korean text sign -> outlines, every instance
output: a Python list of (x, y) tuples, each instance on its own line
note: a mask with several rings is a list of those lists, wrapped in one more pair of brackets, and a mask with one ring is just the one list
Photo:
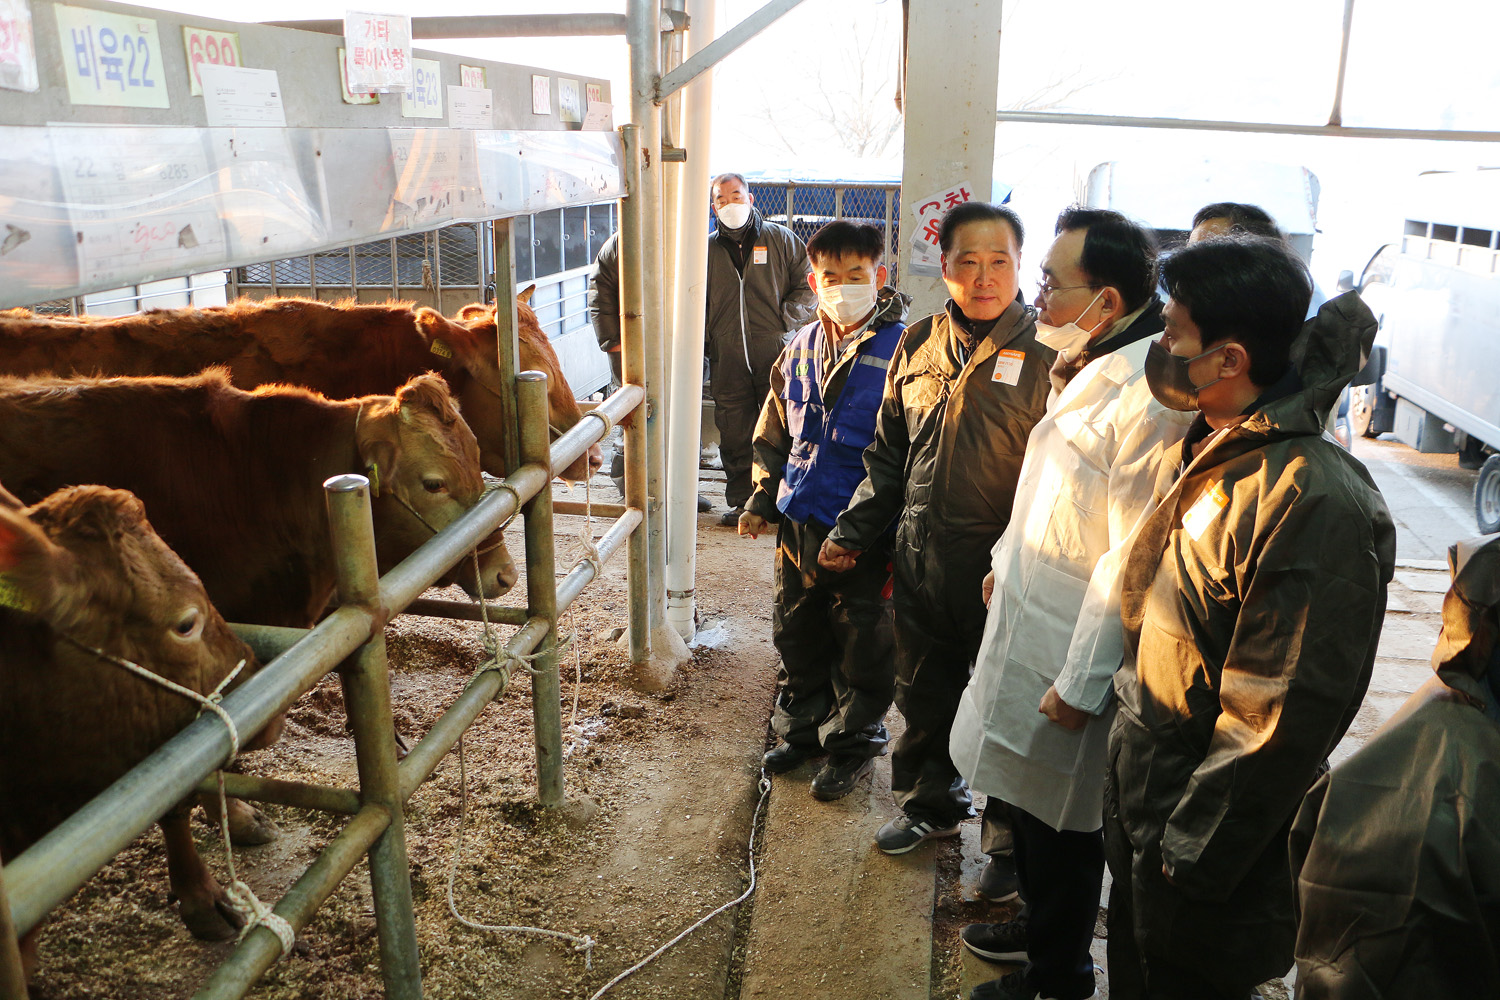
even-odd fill
[(238, 33), (187, 26), (183, 26), (184, 45), (188, 61), (192, 95), (197, 96), (203, 93), (201, 67), (205, 64), (217, 66), (236, 67), (241, 65)]
[(28, 0), (0, 0), (0, 87), (33, 93), (39, 89), (39, 78), (34, 43), (31, 15)]
[(414, 81), (410, 17), (397, 15), (349, 11), (344, 18), (345, 44), (347, 51), (348, 88), (353, 92), (403, 93), (414, 85)]
[(170, 106), (156, 21), (152, 19), (61, 5), (54, 6), (64, 71), (71, 104), (82, 105), (165, 108)]

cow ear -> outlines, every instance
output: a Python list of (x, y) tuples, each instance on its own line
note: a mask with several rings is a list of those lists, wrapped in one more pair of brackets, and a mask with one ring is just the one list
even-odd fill
[(0, 505), (0, 606), (30, 612), (37, 611), (48, 588), (47, 584), (66, 554), (19, 510)]
[(535, 283), (532, 283), (517, 294), (517, 302), (524, 304), (529, 305), (536, 287)]
[(465, 321), (478, 320), (493, 317), (495, 307), (481, 303), (475, 303), (463, 307), (460, 311), (458, 318)]
[(417, 328), (427, 343), (429, 352), (434, 356), (434, 366), (446, 368), (442, 361), (457, 358), (460, 364), (467, 363), (478, 349), (478, 341), (473, 332), (466, 327), (451, 321), (431, 308), (423, 307), (417, 311), (415, 319)]
[(414, 410), (424, 410), (432, 413), (445, 425), (451, 425), (460, 419), (460, 413), (447, 384), (440, 376), (429, 373), (413, 378), (398, 389), (395, 396), (402, 419), (408, 419)]
[(356, 446), (363, 471), (369, 481), (372, 497), (382, 496), (389, 481), (385, 478), (394, 471), (396, 448), (393, 430), (397, 417), (395, 409), (382, 407), (378, 410), (371, 408), (362, 412), (360, 421), (356, 425)]

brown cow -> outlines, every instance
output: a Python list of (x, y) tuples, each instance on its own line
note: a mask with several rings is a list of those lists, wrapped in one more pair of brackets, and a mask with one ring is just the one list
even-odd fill
[[(258, 668), (252, 652), (230, 632), (194, 575), (149, 526), (141, 502), (125, 491), (84, 485), (59, 491), (27, 510), (0, 501), (0, 856), (8, 862), (195, 719), (198, 705), (109, 663), (100, 653), (126, 658), (199, 694), (212, 692), (242, 660), (247, 664), (235, 684)], [(181, 903), (181, 917), (195, 936), (209, 940), (230, 937), (241, 922), (194, 846), (186, 802), (161, 819), (171, 888)], [(274, 742), (281, 730), (280, 718), (241, 749), (253, 749)], [(35, 966), (37, 928), (21, 940), (27, 973)]]
[[(395, 394), (334, 402), (301, 387), (266, 386), (249, 393), (232, 387), (221, 368), (190, 378), (0, 379), (0, 478), (25, 502), (67, 485), (92, 481), (131, 490), (147, 504), (157, 531), (199, 575), (217, 607), (229, 619), (305, 628), (319, 617), (335, 588), (335, 565), (321, 483), (330, 476), (357, 471), (371, 476), (378, 557), (385, 571), (478, 502), (483, 490), (475, 438), (458, 413), (444, 382), (435, 375), (420, 375)], [(472, 561), (464, 558), (444, 582), (459, 580), (472, 595), (498, 596), (514, 583), (517, 573), (496, 532), (481, 548), (481, 584), (474, 580)]]
[[(432, 368), (447, 380), (480, 444), (483, 470), (500, 477), (505, 474), (503, 455), (512, 432), (501, 418), (493, 307), (486, 327), (451, 321), (434, 310), (401, 303), (370, 305), (290, 299), (241, 300), (224, 307), (158, 310), (122, 317), (40, 317), (19, 309), (0, 312), (0, 374), (192, 375), (211, 365), (227, 365), (235, 385), (245, 389), (275, 382), (301, 385), (334, 399), (393, 393), (398, 386)], [(520, 302), (519, 367), (548, 373), (553, 436), (573, 426), (582, 416), (549, 341), (526, 302), (530, 289)], [(562, 473), (566, 478), (580, 480), (601, 463), (597, 446)]]

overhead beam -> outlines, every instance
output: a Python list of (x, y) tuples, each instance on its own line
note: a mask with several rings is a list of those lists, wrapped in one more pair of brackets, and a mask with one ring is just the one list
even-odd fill
[(1161, 118), (1002, 110), (997, 112), (996, 119), (1001, 122), (1129, 127), (1299, 135), (1331, 137), (1489, 142), (1500, 141), (1500, 131), (1471, 131), (1432, 129), (1415, 129), (1262, 123), (1195, 119)]
[[(626, 34), (626, 15), (610, 13), (573, 13), (568, 14), (436, 16), (418, 16), (412, 19), (412, 39), (605, 36)], [(345, 33), (343, 19), (310, 19), (263, 22), (271, 25), (338, 35)]]
[(679, 66), (660, 79), (654, 100), (659, 105), (704, 71), (709, 69), (799, 4), (803, 0), (769, 0), (766, 4), (687, 59)]

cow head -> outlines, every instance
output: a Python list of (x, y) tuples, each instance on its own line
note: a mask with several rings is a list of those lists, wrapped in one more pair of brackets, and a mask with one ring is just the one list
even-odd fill
[[(517, 297), (518, 371), (535, 370), (547, 374), (550, 438), (554, 440), (582, 419), (582, 411), (563, 372), (559, 358), (528, 302), (531, 292), (530, 286)], [(462, 394), (464, 412), (471, 417), (476, 408), (494, 414), (494, 425), (500, 425), (498, 392), (499, 374), (496, 353), (497, 330), (495, 306), (476, 304), (462, 308), (456, 323), (433, 313), (434, 319), (423, 320), (420, 314), (418, 322), (431, 341), (439, 329), (437, 321), (466, 332), (475, 348), (475, 361), (465, 361), (465, 367), (481, 385)], [(597, 444), (559, 474), (563, 479), (580, 481), (600, 467), (603, 458)], [(492, 468), (486, 455), (486, 471), (503, 476), (503, 458), (499, 462), (499, 468)]]
[[(479, 502), (483, 489), (479, 447), (474, 434), (461, 415), (443, 379), (431, 373), (409, 380), (393, 397), (375, 396), (363, 399), (356, 428), (356, 444), (365, 473), (370, 478), (378, 557), (382, 572), (392, 567)], [(507, 592), (517, 579), (517, 571), (498, 530), (481, 544), (479, 579), (475, 579), (473, 561), (464, 558), (440, 582), (443, 586), (458, 581), (471, 596), (497, 597)]]
[[(81, 645), (133, 661), (167, 679), (203, 694), (213, 691), (243, 660), (246, 664), (236, 683), (259, 668), (253, 653), (229, 629), (208, 598), (199, 579), (150, 527), (139, 499), (129, 492), (94, 485), (63, 488), (27, 510), (0, 503), (0, 603), (30, 614)], [(123, 760), (137, 760), (192, 721), (199, 709), (195, 703), (105, 663), (91, 653), (61, 640), (53, 645), (57, 661), (46, 683), (62, 683), (65, 668), (89, 679), (86, 689), (89, 704), (101, 706), (98, 712), (89, 711), (90, 725), (124, 727), (109, 738)], [(279, 718), (243, 750), (268, 745), (280, 735)]]

